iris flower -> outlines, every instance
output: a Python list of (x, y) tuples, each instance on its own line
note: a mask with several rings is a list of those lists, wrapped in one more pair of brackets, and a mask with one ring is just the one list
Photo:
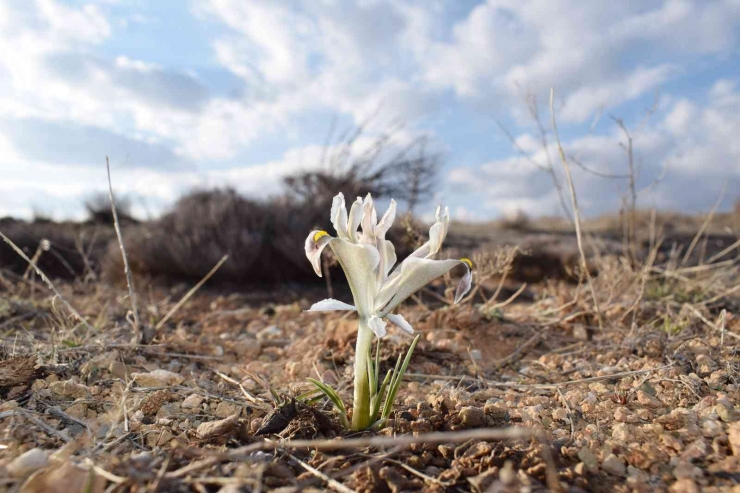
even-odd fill
[(456, 290), (455, 303), (461, 300), (472, 285), (472, 263), (468, 258), (441, 260), (432, 259), (440, 250), (447, 233), (449, 224), (449, 209), (438, 207), (435, 214), (436, 220), (429, 230), (429, 240), (398, 265), (394, 245), (385, 238), (395, 218), (396, 202), (392, 199), (388, 209), (379, 221), (371, 195), (367, 195), (364, 200), (359, 197), (353, 202), (348, 215), (343, 194), (339, 193), (333, 200), (330, 218), (338, 236), (334, 237), (322, 230), (311, 231), (305, 242), (305, 251), (317, 275), (321, 277), (321, 252), (329, 245), (347, 277), (354, 301), (352, 305), (333, 299), (326, 299), (314, 304), (308, 311), (357, 311), (359, 318), (359, 324), (354, 373), (354, 394), (352, 430), (361, 430), (371, 426), (370, 393), (367, 368), (373, 336), (381, 338), (386, 335), (386, 319), (405, 332), (413, 333), (413, 327), (400, 315), (392, 312), (415, 292), (457, 266), (464, 266), (466, 271)]

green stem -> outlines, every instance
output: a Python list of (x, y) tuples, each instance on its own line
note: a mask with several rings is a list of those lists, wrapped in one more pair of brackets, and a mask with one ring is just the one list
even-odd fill
[(374, 333), (367, 325), (367, 320), (361, 317), (359, 323), (358, 337), (356, 347), (354, 371), (354, 397), (351, 430), (356, 431), (360, 431), (365, 429), (372, 425), (371, 420), (371, 408), (370, 404), (371, 394), (367, 369), (370, 356), (370, 349), (373, 339)]

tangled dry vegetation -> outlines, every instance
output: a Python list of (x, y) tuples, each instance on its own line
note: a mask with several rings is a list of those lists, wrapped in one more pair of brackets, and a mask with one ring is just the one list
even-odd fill
[[(0, 328), (4, 354), (0, 363), (0, 490), (25, 492), (182, 491), (492, 491), (735, 491), (740, 480), (740, 340), (738, 243), (718, 245), (702, 239), (667, 248), (656, 233), (637, 261), (601, 248), (604, 241), (586, 241), (595, 299), (576, 263), (567, 268), (568, 276), (523, 283), (516, 259), (533, 255), (517, 248), (479, 248), (476, 289), (461, 305), (451, 306), (451, 278), (422, 292), (401, 312), (424, 335), (415, 352), (393, 418), (379, 431), (346, 436), (328, 402), (307, 403), (300, 395), (309, 390), (308, 376), (328, 382), (346, 399), (350, 398), (355, 323), (345, 316), (303, 313), (324, 286), (234, 293), (212, 284), (179, 305), (190, 286), (137, 285), (140, 339), (133, 340), (132, 304), (125, 289), (86, 278), (55, 282), (56, 296), (35, 274), (0, 271)], [(395, 332), (385, 339), (380, 362), (386, 371), (411, 340)], [(470, 246), (471, 239), (459, 234), (454, 244)]]

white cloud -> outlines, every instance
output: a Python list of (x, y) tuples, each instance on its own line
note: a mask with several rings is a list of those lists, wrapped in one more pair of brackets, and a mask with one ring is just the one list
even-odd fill
[[(632, 130), (635, 161), (638, 173), (637, 189), (643, 191), (638, 199), (641, 206), (687, 211), (708, 210), (716, 199), (722, 186), (727, 183), (729, 192), (725, 207), (737, 198), (736, 190), (740, 189), (740, 144), (736, 137), (740, 132), (740, 89), (728, 81), (719, 81), (706, 93), (707, 105), (687, 99), (678, 99), (671, 103), (655, 121), (639, 129)], [(448, 179), (451, 185), (449, 195), (454, 203), (468, 204), (482, 201), (490, 213), (506, 214), (519, 209), (533, 215), (559, 213), (558, 198), (549, 176), (536, 168), (522, 156), (489, 162), (477, 167), (456, 168), (449, 172)], [(621, 132), (615, 125), (607, 135), (583, 135), (563, 142), (566, 153), (593, 170), (611, 175), (626, 175), (628, 158), (619, 143), (625, 141)], [(625, 179), (604, 179), (587, 172), (570, 161), (581, 208), (588, 216), (618, 209), (621, 195), (628, 191)], [(536, 147), (531, 135), (523, 134), (516, 141), (531, 144), (527, 147), (536, 162), (544, 163), (544, 151)], [(561, 182), (565, 184), (561, 162), (555, 161), (554, 168)], [(667, 169), (665, 176), (656, 186), (651, 186), (660, 175)], [(556, 148), (549, 151), (555, 156)]]
[[(151, 197), (161, 208), (189, 186), (233, 183), (249, 194), (275, 190), (283, 173), (315, 164), (321, 142), (308, 142), (305, 135), (330, 126), (330, 114), (359, 124), (378, 112), (365, 129), (370, 135), (386, 130), (391, 123), (406, 122), (400, 137), (408, 143), (421, 133), (437, 139), (436, 145), (456, 153), (460, 136), (431, 133), (450, 108), (499, 118), (510, 113), (518, 145), (543, 164), (547, 157), (522, 116), (520, 92), (530, 91), (544, 101), (549, 87), (556, 87), (558, 112), (566, 133), (575, 124), (588, 121), (600, 108), (613, 109), (692, 73), (693, 63), (732, 55), (738, 44), (740, 5), (736, 0), (627, 0), (594, 5), (575, 0), (487, 0), (469, 9), (455, 0), (365, 0), (349, 1), (195, 0), (192, 11), (208, 25), (213, 62), (235, 75), (242, 84), (232, 97), (213, 94), (196, 66), (173, 69), (158, 51), (157, 64), (140, 54), (112, 53), (109, 42), (116, 40), (116, 19), (139, 21), (158, 29), (163, 25), (138, 13), (112, 9), (106, 2), (86, 5), (50, 0), (0, 2), (0, 165), (26, 170), (8, 180), (31, 193), (48, 194), (55, 183), (38, 177), (40, 173), (53, 174), (69, 198), (60, 207), (70, 211), (84, 188), (99, 189), (95, 169), (107, 151), (128, 170), (120, 183), (125, 190)], [(673, 171), (653, 198), (674, 208), (703, 203), (697, 193), (684, 204), (672, 198), (689, 178), (707, 193), (709, 181), (737, 169), (740, 93), (732, 80), (718, 80), (704, 98), (687, 99), (679, 93), (662, 98), (657, 121), (636, 134), (635, 145), (644, 158), (643, 175), (648, 182), (667, 159)], [(462, 214), (523, 208), (531, 213), (556, 212), (557, 201), (547, 177), (514, 151), (507, 157), (452, 170), (449, 177), (456, 193), (486, 194), (484, 200), (457, 204)], [(567, 139), (568, 150), (601, 171), (623, 169), (623, 156), (616, 143), (621, 137), (617, 133)], [(615, 204), (600, 198), (621, 186), (578, 173), (578, 186), (585, 187), (584, 202), (602, 210)], [(250, 151), (265, 137), (286, 142), (278, 158), (255, 163)], [(483, 139), (474, 155), (488, 155), (491, 144)], [(14, 200), (15, 211), (23, 209), (19, 193)], [(461, 118), (459, 127), (472, 124)]]

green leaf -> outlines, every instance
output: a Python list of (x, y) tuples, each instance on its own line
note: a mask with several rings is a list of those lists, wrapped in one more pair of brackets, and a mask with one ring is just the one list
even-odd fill
[(383, 402), (383, 398), (389, 383), (391, 381), (392, 371), (389, 369), (382, 383), (378, 393), (375, 397), (371, 402), (372, 421), (376, 421), (380, 412), (381, 403)]
[(324, 383), (312, 378), (308, 378), (309, 381), (317, 387), (329, 398), (340, 413), (340, 419), (342, 424), (344, 428), (349, 428), (349, 423), (347, 419), (346, 413), (346, 409), (341, 399), (335, 391), (330, 387)]
[(408, 351), (407, 352), (400, 370), (394, 372), (393, 378), (388, 392), (388, 396), (384, 407), (383, 418), (387, 419), (390, 415), (395, 400), (404, 374), (410, 362), (414, 350), (421, 335), (417, 335), (414, 339)]

